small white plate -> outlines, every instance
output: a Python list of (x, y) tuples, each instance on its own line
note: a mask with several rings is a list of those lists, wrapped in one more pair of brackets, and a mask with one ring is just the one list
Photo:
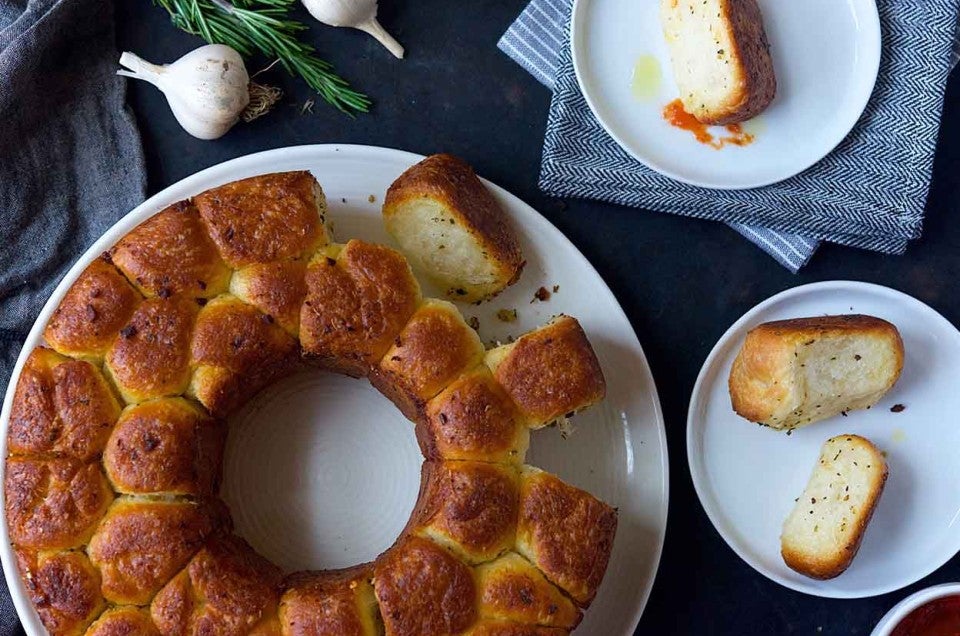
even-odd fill
[[(412, 426), (389, 401), (364, 382), (313, 370), (288, 377), (267, 389), (231, 418), (221, 495), (231, 508), (236, 530), (259, 551), (286, 570), (336, 568), (368, 561), (390, 546), (405, 525), (418, 492), (421, 457)], [(608, 382), (606, 400), (574, 418), (575, 434), (564, 440), (554, 428), (533, 433), (528, 460), (619, 508), (619, 527), (606, 578), (577, 633), (632, 636), (652, 587), (664, 540), (668, 495), (668, 460), (663, 420), (650, 368), (628, 319), (598, 273), (563, 234), (524, 202), (488, 181), (488, 185), (515, 224), (527, 264), (520, 281), (491, 302), (461, 307), (465, 315), (478, 317), (483, 341), (507, 339), (547, 322), (553, 314), (566, 313), (579, 318), (596, 351)], [(10, 407), (17, 379), (27, 354), (42, 341), (42, 329), (70, 285), (88, 263), (141, 221), (169, 204), (225, 182), (267, 172), (308, 169), (318, 178), (326, 193), (335, 234), (341, 242), (353, 237), (388, 243), (379, 207), (389, 184), (422, 156), (384, 148), (342, 145), (317, 145), (276, 149), (232, 160), (192, 175), (150, 198), (109, 229), (78, 261), (52, 294), (29, 334), (13, 374), (0, 417), (0, 458), (5, 456)], [(0, 551), (6, 580), (27, 635), (45, 634), (15, 567), (3, 511), (0, 505)], [(531, 302), (539, 286), (560, 286), (547, 302)], [(495, 318), (499, 308), (517, 308), (518, 321), (506, 324)], [(435, 290), (424, 284), (424, 295), (437, 295)]]
[[(689, 132), (670, 126), (662, 117), (662, 107), (678, 96), (659, 17), (660, 0), (576, 0), (573, 10), (571, 40), (573, 60), (581, 90), (597, 119), (624, 150), (652, 169), (685, 183), (719, 189), (742, 189), (762, 186), (789, 178), (816, 163), (840, 143), (856, 123), (867, 104), (878, 73), (881, 50), (881, 32), (875, 0), (760, 0), (778, 82), (777, 97), (767, 110), (744, 127), (756, 137), (753, 143), (744, 147), (730, 146), (717, 150), (697, 142)], [(643, 56), (655, 57), (662, 77), (659, 91), (653, 99), (638, 100), (631, 90), (631, 78), (636, 61)]]
[[(885, 287), (858, 282), (836, 281), (801, 286), (778, 294), (751, 309), (726, 332), (709, 355), (696, 382), (689, 408), (687, 434), (688, 459), (694, 486), (708, 517), (732, 549), (758, 572), (791, 589), (821, 597), (854, 598), (884, 594), (912, 584), (940, 567), (960, 550), (960, 532), (956, 526), (960, 512), (960, 426), (957, 421), (960, 403), (957, 381), (960, 376), (960, 332), (940, 314), (914, 298)], [(856, 411), (795, 430), (792, 435), (759, 426), (739, 417), (732, 409), (727, 387), (728, 371), (748, 331), (760, 323), (779, 319), (853, 313), (874, 315), (890, 321), (899, 328), (905, 345), (905, 366), (898, 384), (870, 410)], [(864, 435), (888, 454), (889, 478), (858, 555), (845, 573), (829, 581), (814, 581), (787, 568), (780, 555), (780, 528), (805, 486), (825, 439), (845, 433)], [(897, 403), (907, 407), (901, 413), (890, 412)]]

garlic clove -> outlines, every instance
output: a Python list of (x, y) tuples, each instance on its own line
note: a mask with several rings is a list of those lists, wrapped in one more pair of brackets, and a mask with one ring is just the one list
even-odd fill
[(249, 102), (249, 77), (241, 57), (233, 48), (223, 45), (206, 45), (192, 51), (169, 65), (154, 65), (126, 51), (120, 58), (120, 64), (130, 70), (120, 70), (117, 74), (150, 82), (163, 92), (177, 120), (188, 133), (200, 139), (216, 139), (225, 134), (238, 120)]
[(377, 13), (378, 5), (377, 0), (302, 0), (303, 4), (314, 18), (327, 25), (338, 27), (352, 27), (363, 31), (374, 37), (396, 57), (400, 59), (404, 58), (404, 49), (380, 24), (377, 19)]

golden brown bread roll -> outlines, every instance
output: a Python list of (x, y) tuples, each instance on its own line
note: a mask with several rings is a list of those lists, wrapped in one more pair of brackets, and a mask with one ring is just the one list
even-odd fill
[(85, 361), (67, 359), (47, 348), (36, 348), (28, 357), (19, 378), (12, 405), (8, 433), (8, 451), (13, 455), (52, 453), (84, 460), (92, 459), (101, 453), (112, 428), (120, 413), (120, 406), (110, 386), (97, 368)]
[(102, 591), (105, 598), (116, 604), (145, 605), (190, 559), (204, 543), (205, 539), (228, 524), (223, 505), (215, 501), (195, 501), (120, 497), (110, 507), (89, 543), (87, 551), (93, 564), (99, 569), (102, 577)]
[(520, 337), (515, 343), (500, 346), (487, 352), (486, 362), (499, 382), (517, 405), (531, 427), (540, 428), (563, 416), (585, 408), (603, 399), (606, 389), (604, 377), (595, 353), (578, 321), (570, 316), (559, 316), (546, 325)]
[(495, 380), (486, 366), (480, 366), (456, 379), (427, 404), (425, 417), (417, 424), (416, 431), (419, 444), (426, 459), (475, 460), (522, 464), (529, 444), (529, 430), (510, 398)]
[(106, 610), (87, 630), (85, 636), (161, 636), (153, 622), (147, 610), (132, 606), (119, 606)]
[(573, 629), (579, 624), (582, 616), (580, 611), (561, 591), (548, 581), (538, 569), (516, 553), (509, 553), (493, 561), (476, 567), (477, 581), (480, 597), (479, 611), (482, 618), (513, 621), (519, 623)]
[(207, 228), (223, 259), (231, 268), (238, 269), (250, 264), (277, 261), (310, 255), (331, 241), (325, 224), (326, 200), (321, 187), (309, 172), (298, 171), (261, 175), (229, 183), (202, 193), (193, 199)]
[(115, 490), (125, 494), (163, 494), (205, 496), (215, 495), (219, 487), (226, 430), (224, 423), (211, 418), (197, 406), (181, 398), (165, 398), (130, 406), (125, 409), (112, 433), (103, 456), (105, 470)]
[(284, 582), (285, 590), (281, 599), (280, 610), (282, 636), (378, 636), (380, 632), (380, 618), (372, 583), (373, 569), (372, 565), (363, 565), (343, 570), (318, 572), (302, 572), (289, 575)]
[(190, 378), (190, 339), (198, 309), (196, 302), (180, 296), (165, 298), (152, 298), (143, 302), (134, 313), (129, 322), (120, 330), (106, 355), (106, 368), (126, 402), (134, 403), (154, 398), (179, 395), (185, 391)]
[(296, 341), (274, 322), (272, 317), (229, 295), (224, 295), (213, 300), (200, 310), (191, 344), (191, 364), (196, 366), (188, 392), (204, 405), (214, 416), (221, 417), (238, 408), (265, 386), (292, 371), (299, 358), (299, 353)]
[(519, 624), (506, 621), (485, 620), (479, 622), (472, 628), (463, 634), (466, 636), (567, 636), (570, 632), (564, 629)]
[(113, 494), (98, 462), (84, 463), (74, 459), (34, 459), (18, 457), (7, 460), (4, 490), (7, 523), (11, 541), (18, 546), (33, 549), (61, 549), (77, 547), (87, 543), (101, 518), (113, 499)]
[(44, 331), (44, 338), (51, 347), (65, 355), (100, 360), (118, 332), (126, 323), (141, 300), (141, 296), (112, 264), (108, 255), (103, 256), (90, 264), (81, 274), (70, 288), (53, 314)]
[(513, 546), (519, 505), (518, 474), (514, 467), (482, 462), (438, 462), (424, 461), (420, 497), (411, 518), (410, 530), (444, 546), (468, 563), (477, 563), (495, 558)]
[(243, 540), (234, 536), (216, 536), (208, 541), (183, 569), (161, 589), (151, 603), (151, 616), (162, 634), (200, 634), (212, 636), (230, 636), (236, 634), (280, 634), (277, 614), (280, 592), (281, 574), (278, 568), (259, 555)]
[(314, 257), (308, 266), (306, 277), (308, 293), (301, 312), (301, 343), (305, 355), (324, 367), (358, 377), (367, 375), (397, 337), (420, 303), (420, 289), (405, 258), (397, 252), (385, 246), (352, 240), (344, 246), (333, 246)]
[(371, 373), (370, 380), (383, 394), (390, 398), (407, 418), (416, 421), (422, 419), (427, 402), (465, 371), (478, 365), (483, 360), (484, 348), (476, 331), (469, 327), (455, 306), (445, 301), (427, 299), (417, 310)]
[(146, 220), (122, 238), (110, 252), (113, 262), (144, 295), (166, 297), (173, 295), (183, 295), (190, 298), (209, 298), (226, 291), (231, 272), (221, 259), (202, 222), (195, 206), (186, 200), (170, 206)]
[(383, 215), (387, 229), (416, 268), (432, 278), (448, 297), (466, 302), (475, 302), (495, 295), (518, 280), (524, 264), (518, 240), (503, 209), (467, 163), (452, 155), (441, 154), (428, 157), (405, 171), (388, 189), (383, 208)]
[(516, 550), (541, 570), (549, 580), (564, 590), (580, 607), (587, 607), (593, 600), (607, 567), (617, 526), (617, 511), (586, 492), (566, 484), (553, 475), (527, 465), (521, 475), (521, 495)]
[(290, 260), (253, 264), (236, 271), (231, 281), (230, 292), (273, 318), (282, 328), (296, 338), (299, 333), (300, 310), (306, 294), (305, 274), (306, 270), (306, 260)]
[(728, 386), (734, 410), (744, 418), (778, 429), (794, 429), (847, 411), (871, 407), (896, 383), (902, 371), (904, 356), (903, 342), (897, 328), (892, 324), (875, 316), (853, 315), (809, 317), (763, 323), (749, 332), (730, 370)]
[(100, 591), (100, 576), (85, 554), (81, 550), (36, 552), (24, 550), (16, 550), (17, 567), (25, 584), (27, 593), (47, 631), (58, 636), (73, 636), (83, 634), (85, 629), (106, 606)]
[(387, 636), (451, 636), (462, 632), (472, 625), (476, 617), (476, 587), (470, 568), (446, 550), (430, 541), (419, 537), (404, 538), (377, 560), (374, 573), (374, 586)]

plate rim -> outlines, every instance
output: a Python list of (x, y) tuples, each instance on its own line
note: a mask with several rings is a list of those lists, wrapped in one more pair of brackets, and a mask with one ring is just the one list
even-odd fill
[[(272, 158), (294, 159), (306, 165), (327, 153), (373, 159), (391, 156), (412, 165), (426, 157), (417, 153), (382, 146), (331, 143), (284, 146), (239, 156), (213, 165), (183, 177), (149, 197), (119, 218), (96, 239), (73, 263), (44, 304), (23, 342), (8, 383), (0, 411), (0, 457), (7, 457), (7, 435), (14, 392), (27, 357), (33, 346), (42, 341), (43, 328), (69, 288), (86, 266), (139, 223), (175, 201), (195, 194), (206, 187), (196, 185), (209, 181), (224, 183), (240, 178), (235, 175), (247, 168), (262, 168), (258, 174), (268, 170)], [(633, 611), (632, 629), (626, 636), (631, 636), (642, 616), (655, 583), (664, 549), (669, 511), (670, 471), (665, 421), (655, 379), (646, 354), (629, 318), (604, 279), (574, 243), (535, 208), (507, 190), (481, 177), (482, 182), (512, 208), (520, 209), (536, 226), (535, 230), (550, 233), (567, 244), (578, 261), (578, 269), (584, 268), (603, 284), (598, 293), (605, 293), (616, 308), (624, 324), (628, 326), (636, 346), (637, 361), (645, 371), (650, 381), (649, 389), (654, 408), (652, 415), (656, 425), (662, 487), (657, 494), (660, 522), (657, 531), (657, 544), (652, 553), (649, 572), (645, 573), (646, 587)], [(27, 634), (40, 636), (46, 632), (27, 594), (16, 565), (16, 558), (10, 542), (6, 516), (5, 493), (0, 488), (0, 499), (4, 499), (4, 505), (0, 506), (0, 558), (6, 583), (22, 626)], [(0, 463), (0, 481), (6, 480), (6, 460)]]
[(715, 530), (734, 553), (755, 571), (771, 581), (791, 590), (819, 598), (848, 599), (869, 598), (895, 592), (914, 584), (930, 575), (956, 556), (957, 552), (947, 554), (910, 580), (892, 585), (879, 585), (869, 590), (859, 592), (816, 588), (812, 583), (803, 582), (797, 583), (783, 578), (761, 566), (739, 544), (725, 526), (718, 520), (720, 507), (713, 498), (706, 495), (708, 478), (703, 468), (701, 459), (694, 456), (695, 432), (701, 428), (696, 425), (695, 410), (703, 399), (704, 381), (719, 357), (734, 338), (739, 337), (745, 326), (759, 314), (778, 303), (798, 296), (825, 291), (859, 290), (899, 299), (931, 315), (935, 319), (941, 321), (960, 337), (960, 330), (937, 310), (920, 300), (898, 289), (870, 282), (839, 279), (804, 284), (781, 291), (765, 299), (748, 310), (727, 329), (712, 348), (699, 371), (691, 396), (687, 413), (686, 443), (688, 469), (700, 504)]
[(806, 171), (830, 154), (844, 141), (859, 121), (866, 109), (875, 89), (882, 57), (882, 29), (876, 0), (859, 0), (867, 3), (868, 16), (872, 36), (869, 40), (870, 50), (875, 52), (876, 64), (870, 71), (869, 90), (865, 90), (855, 108), (850, 109), (849, 122), (843, 125), (844, 133), (818, 157), (791, 174), (752, 182), (747, 185), (729, 184), (713, 181), (698, 181), (657, 165), (630, 146), (601, 113), (597, 99), (588, 88), (587, 73), (582, 56), (587, 55), (586, 44), (579, 43), (584, 37), (586, 6), (599, 0), (574, 0), (571, 12), (569, 45), (578, 86), (592, 114), (604, 130), (622, 150), (648, 168), (673, 180), (693, 186), (717, 190), (731, 191), (756, 189), (782, 182)]

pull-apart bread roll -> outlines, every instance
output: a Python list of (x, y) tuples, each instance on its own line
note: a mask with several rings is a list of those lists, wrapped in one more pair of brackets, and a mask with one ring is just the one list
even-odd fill
[(784, 524), (781, 539), (781, 553), (786, 565), (798, 572), (814, 579), (828, 579), (838, 576), (848, 568), (858, 551), (867, 527), (884, 488), (888, 473), (886, 462), (881, 452), (867, 439), (854, 435), (841, 435), (830, 439), (825, 443), (807, 486)]
[[(49, 634), (59, 636), (566, 636), (594, 596), (611, 554), (616, 510), (555, 477), (523, 465), (531, 431), (601, 400), (606, 388), (598, 360), (577, 320), (564, 316), (489, 353), (453, 303), (424, 297), (407, 258), (392, 248), (355, 239), (343, 244), (330, 242), (323, 191), (308, 172), (291, 172), (255, 177), (221, 186), (163, 209), (137, 226), (78, 276), (45, 328), (48, 345), (30, 351), (15, 388), (8, 429), (4, 503), (9, 535), (29, 597)], [(301, 365), (302, 360), (331, 371), (366, 378), (411, 420), (425, 458), (418, 503), (396, 544), (371, 563), (346, 570), (298, 573), (287, 576), (232, 533), (231, 516), (219, 496), (228, 419), (257, 393)], [(523, 262), (499, 208), (468, 166), (450, 157), (435, 157), (414, 168), (390, 190), (401, 232), (418, 232), (418, 199), (442, 218), (441, 247), (472, 280), (456, 283), (460, 299), (492, 294), (517, 277)]]
[(671, 56), (674, 74), (685, 110), (703, 123), (720, 125), (741, 122), (757, 115), (769, 105), (776, 93), (776, 79), (760, 10), (755, 0), (661, 0), (661, 21)]
[(466, 162), (447, 154), (432, 155), (405, 171), (388, 189), (383, 208), (383, 214), (387, 229), (416, 268), (432, 279), (450, 298), (466, 302), (474, 302), (494, 296), (518, 280), (524, 264), (518, 240), (504, 211)]
[(320, 572), (303, 572), (290, 575), (284, 582), (284, 591), (280, 605), (281, 628), (283, 636), (377, 636), (381, 634), (379, 612), (372, 584), (373, 566), (365, 565), (344, 570)]
[(794, 319), (765, 323), (750, 331), (730, 371), (729, 390), (734, 410), (746, 419), (778, 429), (794, 429), (847, 411), (871, 407), (895, 384), (902, 370), (904, 355), (902, 340), (896, 327), (885, 320), (866, 315), (845, 315)]

